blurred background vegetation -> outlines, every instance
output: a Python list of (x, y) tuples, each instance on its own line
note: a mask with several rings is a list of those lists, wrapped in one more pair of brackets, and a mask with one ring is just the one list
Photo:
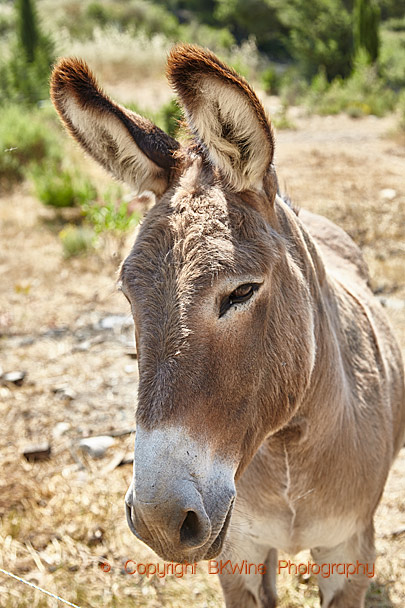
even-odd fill
[[(94, 246), (103, 230), (126, 230), (133, 224), (132, 220), (123, 221), (130, 200), (120, 188), (106, 194), (96, 179), (83, 171), (81, 162), (76, 159), (73, 147), (69, 148), (49, 100), (49, 75), (53, 63), (59, 55), (76, 55), (86, 59), (103, 82), (116, 83), (121, 79), (135, 83), (163, 78), (167, 52), (174, 43), (180, 41), (196, 43), (210, 48), (243, 75), (265, 94), (280, 96), (283, 111), (275, 118), (278, 129), (292, 126), (286, 118), (286, 109), (292, 105), (305, 106), (308, 112), (327, 114), (345, 112), (354, 117), (370, 114), (381, 116), (389, 112), (397, 111), (399, 129), (405, 129), (405, 0), (232, 0), (7, 0), (0, 1), (0, 190), (8, 191), (21, 181), (28, 180), (36, 197), (52, 208), (76, 207), (80, 212), (80, 226), (69, 226), (61, 232), (62, 244), (66, 242), (65, 255), (74, 255)], [(152, 119), (162, 128), (175, 136), (181, 112), (175, 100), (167, 99), (159, 105), (146, 103), (141, 107), (127, 96), (126, 105)], [(126, 216), (131, 217), (130, 204)]]

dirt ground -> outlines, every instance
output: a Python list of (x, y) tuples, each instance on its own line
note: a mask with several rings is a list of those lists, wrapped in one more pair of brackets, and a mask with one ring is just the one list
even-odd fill
[[(21, 385), (0, 382), (1, 435), (0, 440), (0, 567), (32, 582), (84, 608), (104, 606), (178, 606), (215, 607), (223, 605), (218, 582), (201, 563), (196, 574), (159, 578), (127, 573), (126, 561), (157, 563), (157, 557), (133, 538), (125, 522), (123, 499), (132, 474), (131, 465), (117, 466), (132, 450), (133, 434), (118, 435), (104, 457), (95, 460), (77, 446), (82, 437), (133, 429), (138, 375), (133, 353), (132, 324), (126, 299), (115, 290), (116, 271), (126, 249), (113, 241), (106, 242), (105, 250), (86, 257), (64, 261), (58, 234), (60, 221), (31, 196), (28, 184), (0, 199), (0, 364), (4, 373), (19, 370), (27, 373)], [(278, 132), (276, 158), (280, 182), (295, 204), (323, 213), (344, 227), (362, 248), (372, 273), (374, 291), (382, 299), (405, 353), (405, 143), (394, 136), (395, 118), (308, 117), (298, 108), (289, 115), (295, 129)], [(367, 608), (403, 608), (405, 604), (405, 503), (404, 496), (405, 448), (393, 468), (376, 519), (377, 554), (376, 571), (367, 599)], [(0, 608), (51, 607), (64, 605), (0, 573)], [(281, 606), (291, 608), (319, 606), (314, 579), (278, 576)], [(28, 463), (21, 455), (26, 446), (50, 441), (51, 458), (43, 462)]]

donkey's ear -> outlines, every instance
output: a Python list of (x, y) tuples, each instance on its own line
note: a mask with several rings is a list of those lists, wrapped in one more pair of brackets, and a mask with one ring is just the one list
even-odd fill
[(179, 147), (179, 143), (161, 130), (148, 120), (116, 104), (103, 93), (85, 62), (78, 59), (61, 59), (54, 69), (51, 79), (51, 98), (64, 124), (73, 137), (81, 144), (84, 149), (117, 178), (128, 183), (138, 191), (150, 190), (157, 195), (163, 194), (170, 182), (175, 163), (175, 152)]
[(231, 188), (238, 191), (261, 186), (264, 175), (273, 159), (274, 141), (271, 127), (264, 110), (256, 95), (246, 81), (225, 65), (212, 52), (190, 45), (178, 45), (171, 51), (168, 61), (167, 75), (170, 82), (176, 91), (185, 109), (186, 116), (191, 130), (205, 146), (212, 164), (219, 168)]

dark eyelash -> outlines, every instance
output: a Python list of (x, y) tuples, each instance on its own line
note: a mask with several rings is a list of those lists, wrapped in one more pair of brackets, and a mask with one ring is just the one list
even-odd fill
[[(252, 297), (254, 293), (261, 285), (253, 282), (252, 284), (246, 284), (240, 286), (236, 289), (230, 295), (225, 297), (222, 301), (220, 306), (219, 317), (221, 318), (234, 304), (241, 303), (247, 301)], [(248, 286), (249, 285), (250, 287), (249, 291), (243, 296), (238, 296), (234, 295), (236, 291), (242, 287)]]

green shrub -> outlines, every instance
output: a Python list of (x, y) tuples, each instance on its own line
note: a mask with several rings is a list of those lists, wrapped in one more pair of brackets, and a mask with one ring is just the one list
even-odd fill
[(263, 70), (261, 76), (261, 83), (265, 92), (268, 94), (277, 95), (279, 91), (281, 82), (281, 79), (273, 63)]
[(399, 99), (398, 103), (399, 119), (399, 129), (403, 132), (405, 133), (405, 91), (403, 91), (400, 96)]
[(46, 205), (58, 208), (80, 206), (95, 199), (97, 195), (96, 190), (89, 178), (83, 174), (76, 168), (61, 168), (57, 164), (47, 163), (41, 167), (37, 166), (31, 171), (31, 177), (33, 181), (35, 193), (38, 199)]
[(35, 62), (31, 63), (27, 62), (19, 50), (17, 46), (13, 44), (11, 53), (12, 57), (9, 61), (5, 61), (3, 57), (0, 60), (0, 104), (14, 103), (23, 104), (35, 104), (39, 101), (46, 99), (49, 95), (49, 86), (50, 66), (49, 62), (42, 51), (38, 54)]
[(376, 66), (368, 65), (368, 57), (360, 55), (356, 61), (356, 65), (350, 77), (345, 80), (341, 78), (337, 78), (329, 84), (324, 74), (320, 73), (313, 80), (310, 88), (304, 98), (305, 103), (311, 110), (320, 114), (336, 114), (340, 112), (345, 112), (354, 117), (372, 114), (378, 116), (382, 116), (394, 109), (397, 99), (397, 95), (387, 87), (384, 81), (380, 78)]
[(183, 118), (183, 113), (181, 108), (175, 97), (167, 103), (163, 105), (160, 111), (161, 123), (161, 128), (168, 134), (173, 137), (177, 136), (180, 126), (181, 121)]
[(271, 116), (271, 120), (274, 127), (279, 130), (295, 130), (296, 126), (292, 120), (288, 116), (288, 107), (287, 102), (283, 101), (281, 108)]
[(15, 16), (13, 11), (9, 10), (8, 5), (0, 5), (0, 36), (3, 37), (11, 33), (15, 27)]
[(95, 243), (95, 234), (90, 228), (81, 226), (76, 226), (68, 224), (59, 234), (59, 238), (62, 244), (63, 252), (65, 258), (68, 258), (86, 253), (94, 247)]
[(353, 49), (352, 17), (343, 0), (289, 0), (288, 2), (280, 3), (278, 15), (282, 23), (289, 31), (287, 44), (291, 55), (300, 67), (302, 74), (310, 78), (314, 76), (322, 65), (329, 81), (333, 80), (337, 76), (347, 77), (350, 73)]
[[(279, 92), (283, 101), (287, 106), (300, 104), (307, 94), (309, 86), (307, 81), (296, 66), (290, 66), (280, 78)], [(324, 75), (324, 70), (320, 72)]]
[(395, 20), (393, 27), (389, 24), (385, 24), (381, 31), (381, 46), (379, 62), (380, 70), (381, 74), (388, 86), (398, 90), (405, 87), (405, 18), (401, 20)]
[(216, 22), (229, 28), (239, 44), (253, 36), (260, 51), (267, 53), (273, 57), (282, 58), (286, 56), (286, 47), (285, 43), (288, 33), (287, 29), (281, 21), (279, 13), (279, 2), (272, 0), (216, 0), (216, 6), (213, 12)]
[(29, 169), (38, 164), (42, 163), (47, 159), (55, 163), (60, 159), (57, 132), (52, 129), (52, 120), (45, 110), (37, 110), (29, 112), (25, 106), (10, 105), (2, 108), (0, 114), (0, 184), (5, 190), (25, 178)]
[(118, 186), (106, 191), (102, 197), (103, 202), (86, 202), (82, 204), (82, 210), (85, 220), (92, 228), (97, 236), (107, 232), (118, 233), (122, 233), (127, 231), (134, 227), (140, 220), (140, 213), (131, 213), (129, 210), (128, 202), (122, 201), (122, 189)]
[(400, 18), (404, 17), (405, 13), (405, 0), (379, 0), (379, 4), (381, 9), (381, 17), (383, 21), (388, 20), (395, 18)]
[(235, 46), (236, 42), (234, 37), (227, 27), (223, 27), (215, 28), (198, 22), (194, 20), (187, 24), (181, 24), (177, 40), (201, 45), (208, 48), (214, 52), (219, 53), (226, 51), (229, 51)]

